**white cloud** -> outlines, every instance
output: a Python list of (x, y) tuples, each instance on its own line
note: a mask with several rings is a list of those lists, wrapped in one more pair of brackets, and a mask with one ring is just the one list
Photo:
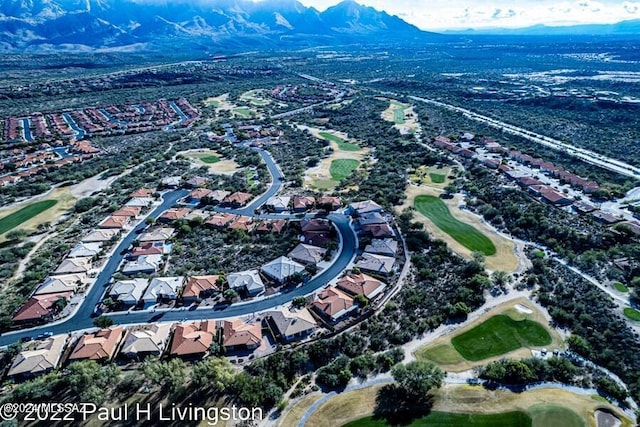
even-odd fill
[[(640, 19), (640, 1), (596, 0), (473, 0), (356, 0), (361, 3), (398, 16), (419, 27), (425, 29), (503, 27), (522, 27), (539, 24), (558, 25), (589, 23), (612, 23), (632, 19)], [(303, 4), (314, 6), (321, 11), (335, 4), (340, 0), (300, 0)]]

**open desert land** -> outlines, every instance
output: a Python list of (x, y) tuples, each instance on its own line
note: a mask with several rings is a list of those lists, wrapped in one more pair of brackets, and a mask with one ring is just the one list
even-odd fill
[(242, 101), (258, 107), (269, 105), (271, 101), (265, 94), (265, 90), (261, 89), (256, 89), (245, 92), (238, 98)]
[(415, 353), (416, 359), (432, 361), (444, 370), (452, 372), (462, 372), (504, 357), (517, 358), (531, 357), (531, 349), (539, 349), (546, 348), (550, 351), (564, 348), (564, 341), (558, 332), (552, 327), (543, 312), (539, 310), (535, 304), (524, 297), (498, 305), (472, 322), (418, 349)]
[(226, 159), (220, 154), (213, 150), (201, 149), (194, 150), (190, 150), (177, 153), (182, 155), (194, 162), (195, 165), (200, 166), (207, 166), (212, 173), (230, 175), (232, 175), (241, 169), (239, 165), (234, 160)]
[(333, 151), (330, 156), (321, 160), (318, 166), (308, 169), (304, 179), (305, 185), (311, 188), (325, 190), (332, 190), (345, 178), (358, 168), (363, 166), (365, 159), (370, 153), (370, 149), (361, 147), (358, 142), (350, 138), (344, 133), (331, 130), (322, 130), (305, 126), (298, 126), (299, 129), (306, 130), (318, 138), (328, 140)]
[(47, 223), (54, 223), (72, 207), (74, 206), (76, 199), (67, 186), (62, 188), (56, 188), (43, 195), (9, 207), (0, 209), (0, 242), (7, 240), (5, 235), (12, 230), (20, 229), (30, 232), (35, 231), (39, 225)]
[[(456, 195), (453, 199), (441, 200), (445, 204), (453, 218), (473, 228), (492, 243), (495, 248), (495, 254), (486, 256), (486, 265), (489, 270), (496, 271), (515, 272), (518, 268), (521, 262), (516, 255), (516, 246), (514, 242), (499, 234), (490, 226), (486, 224), (483, 220), (469, 212), (460, 209), (461, 195)], [(441, 229), (430, 219), (422, 213), (417, 210), (414, 213), (414, 220), (423, 223), (427, 231), (435, 237), (446, 242), (453, 251), (467, 259), (471, 259), (474, 251), (466, 247), (454, 238), (455, 234), (451, 235)], [(408, 207), (415, 207), (416, 199), (422, 196), (431, 196), (438, 197), (443, 193), (441, 189), (428, 186), (418, 186), (411, 184), (407, 187), (406, 193), (407, 197), (403, 205), (397, 208), (399, 212)], [(476, 251), (481, 247), (472, 246)], [(486, 243), (483, 238), (481, 243)]]
[(402, 103), (391, 98), (389, 108), (385, 110), (381, 113), (381, 117), (386, 121), (394, 123), (394, 127), (403, 135), (415, 133), (419, 128), (419, 124), (417, 120), (413, 105)]

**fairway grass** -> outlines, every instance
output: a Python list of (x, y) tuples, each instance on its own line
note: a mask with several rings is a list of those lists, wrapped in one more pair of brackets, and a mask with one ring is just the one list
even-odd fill
[(626, 307), (623, 312), (626, 317), (632, 320), (636, 321), (640, 321), (640, 311), (636, 309), (628, 307)]
[(491, 256), (496, 254), (496, 248), (492, 241), (483, 234), (473, 227), (458, 220), (452, 216), (449, 210), (443, 201), (435, 196), (422, 195), (415, 198), (415, 208), (429, 219), (440, 229), (466, 248), (473, 252), (479, 252), (486, 256)]
[[(532, 420), (525, 412), (517, 411), (494, 414), (464, 414), (433, 411), (428, 415), (417, 419), (410, 423), (404, 425), (414, 427), (509, 427), (532, 427)], [(393, 425), (382, 419), (375, 419), (372, 417), (368, 417), (347, 423), (343, 427), (384, 427)], [(548, 424), (549, 427), (554, 424)], [(556, 424), (559, 426), (563, 424)]]
[(446, 175), (433, 173), (429, 173), (429, 176), (432, 182), (436, 184), (442, 184), (444, 183), (446, 179)]
[(567, 408), (559, 406), (546, 404), (542, 404), (531, 407), (527, 412), (531, 415), (533, 427), (546, 427), (551, 426), (574, 427), (587, 427), (587, 424), (583, 418), (573, 411)]
[(416, 358), (419, 360), (429, 360), (441, 365), (451, 365), (463, 362), (464, 360), (458, 351), (449, 344), (442, 344), (431, 348), (426, 347), (421, 348), (415, 352)]
[(331, 133), (325, 132), (319, 132), (318, 135), (323, 138), (330, 141), (335, 142), (340, 150), (345, 151), (359, 151), (362, 149), (359, 145), (347, 142), (343, 139)]
[(44, 200), (32, 203), (21, 208), (15, 212), (0, 218), (0, 234), (3, 234), (9, 231), (31, 219), (52, 207), (59, 202), (56, 200)]
[(536, 322), (528, 320), (516, 321), (505, 315), (495, 315), (477, 326), (451, 339), (451, 344), (466, 360), (477, 361), (508, 353), (522, 347), (538, 347), (551, 344), (552, 338), (544, 326)]
[(206, 156), (200, 157), (200, 160), (205, 163), (210, 164), (217, 163), (221, 161), (221, 160), (218, 156), (212, 155), (208, 155), (210, 156)]
[(618, 282), (613, 282), (612, 284), (613, 286), (618, 292), (627, 293), (629, 292), (629, 288), (622, 283)]
[(336, 159), (331, 162), (330, 171), (331, 178), (336, 181), (341, 181), (345, 178), (349, 176), (359, 166), (359, 162), (357, 160), (349, 159)]
[(247, 118), (252, 117), (253, 113), (249, 108), (245, 107), (241, 107), (233, 109), (233, 113), (243, 118)]

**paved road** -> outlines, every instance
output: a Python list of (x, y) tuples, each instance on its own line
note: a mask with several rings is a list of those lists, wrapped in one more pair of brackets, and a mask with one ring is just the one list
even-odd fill
[[(182, 309), (177, 310), (137, 311), (106, 314), (117, 324), (149, 323), (155, 321), (175, 321), (224, 318), (242, 316), (261, 311), (289, 302), (295, 297), (307, 295), (322, 287), (339, 274), (352, 262), (357, 250), (357, 238), (350, 224), (350, 217), (337, 213), (331, 213), (327, 217), (336, 227), (342, 240), (341, 251), (331, 266), (309, 281), (290, 291), (259, 300), (238, 304), (213, 306), (215, 307), (194, 310)], [(61, 334), (93, 327), (93, 320), (91, 316), (95, 307), (101, 299), (112, 276), (116, 271), (123, 257), (122, 253), (127, 249), (138, 236), (137, 231), (145, 227), (144, 221), (131, 231), (118, 246), (97, 278), (95, 283), (76, 312), (66, 320), (38, 327), (3, 334), (0, 338), (0, 346), (6, 346), (24, 337), (33, 337), (45, 332)], [(277, 165), (267, 152), (260, 150), (260, 154), (264, 159), (271, 174), (273, 181), (269, 189), (245, 208), (233, 210), (223, 210), (240, 214), (254, 216), (254, 210), (279, 191), (282, 185), (282, 174)], [(155, 218), (189, 193), (185, 190), (175, 190), (164, 195), (162, 204), (155, 209), (149, 216)], [(294, 218), (294, 215), (262, 215), (266, 217)]]

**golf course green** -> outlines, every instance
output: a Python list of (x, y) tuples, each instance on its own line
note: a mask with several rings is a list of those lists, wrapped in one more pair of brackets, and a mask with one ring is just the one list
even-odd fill
[(57, 200), (45, 200), (32, 203), (0, 219), (0, 234), (3, 234), (36, 216), (57, 204)]

